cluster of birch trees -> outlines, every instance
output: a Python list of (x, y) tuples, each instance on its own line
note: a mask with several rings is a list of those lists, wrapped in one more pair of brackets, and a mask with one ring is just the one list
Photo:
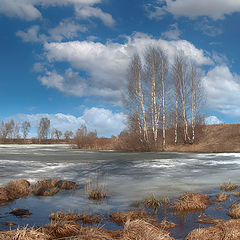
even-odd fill
[(201, 74), (195, 63), (191, 61), (181, 52), (177, 53), (174, 59), (170, 62), (167, 53), (160, 48), (150, 47), (145, 50), (145, 54), (141, 57), (137, 54), (133, 56), (128, 73), (128, 92), (124, 98), (124, 102), (128, 113), (128, 122), (131, 132), (136, 132), (141, 142), (158, 147), (160, 143), (163, 149), (166, 147), (166, 130), (174, 127), (174, 142), (176, 145), (179, 141), (179, 133), (181, 128), (184, 143), (192, 144), (195, 140), (195, 128), (198, 121), (202, 120), (201, 111), (201, 106), (203, 102), (203, 90), (201, 86)]

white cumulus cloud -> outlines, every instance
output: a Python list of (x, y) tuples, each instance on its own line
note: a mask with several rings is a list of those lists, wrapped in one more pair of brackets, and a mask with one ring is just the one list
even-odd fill
[(227, 15), (237, 12), (240, 12), (240, 1), (236, 0), (203, 0), (199, 1), (195, 0), (165, 0), (161, 1), (156, 1), (152, 6), (151, 11), (148, 7), (148, 14), (150, 18), (157, 18), (161, 17), (164, 13), (168, 12), (172, 14), (176, 17), (184, 16), (190, 18), (194, 18), (202, 16), (207, 16), (215, 20), (222, 19)]
[(109, 137), (112, 135), (117, 135), (126, 127), (125, 122), (126, 116), (122, 113), (115, 113), (108, 109), (100, 108), (96, 108), (94, 107), (89, 109), (85, 109), (82, 116), (78, 117), (72, 115), (59, 113), (55, 114), (18, 114), (10, 117), (6, 120), (12, 119), (16, 122), (22, 123), (24, 121), (29, 121), (31, 125), (31, 136), (36, 137), (37, 132), (37, 128), (42, 117), (43, 118), (48, 118), (50, 121), (51, 128), (56, 128), (64, 132), (67, 130), (72, 130), (75, 134), (75, 131), (83, 125), (83, 124), (87, 126), (88, 131), (97, 131), (98, 136), (104, 136)]
[(207, 95), (207, 103), (208, 107), (217, 111), (225, 115), (232, 116), (236, 116), (234, 117), (240, 116), (240, 104), (239, 106), (240, 98), (240, 76), (236, 74), (232, 74), (228, 67), (225, 65), (221, 65), (215, 67), (207, 73), (203, 80), (204, 87), (206, 91)]
[(24, 20), (30, 21), (38, 19), (42, 17), (42, 15), (38, 8), (40, 6), (45, 8), (50, 6), (55, 7), (61, 7), (69, 5), (73, 5), (77, 16), (87, 19), (92, 17), (101, 19), (105, 25), (110, 26), (114, 25), (114, 20), (110, 14), (104, 12), (99, 8), (92, 7), (96, 4), (102, 2), (102, 0), (0, 0), (0, 14), (3, 14), (9, 17), (15, 17)]
[(145, 49), (150, 46), (160, 47), (167, 52), (171, 61), (174, 57), (177, 51), (181, 51), (188, 57), (196, 61), (198, 65), (207, 65), (212, 64), (211, 59), (205, 55), (204, 51), (195, 47), (194, 45), (187, 41), (183, 40), (169, 41), (161, 39), (156, 39), (144, 34), (137, 33), (133, 36), (127, 38), (127, 42), (122, 44), (118, 43), (108, 42), (105, 44), (99, 42), (85, 41), (74, 41), (61, 43), (57, 42), (49, 43), (45, 43), (44, 47), (47, 58), (50, 63), (59, 62), (65, 62), (70, 64), (76, 71), (85, 72), (85, 76), (79, 76), (73, 81), (68, 81), (69, 78), (66, 73), (62, 74), (58, 73), (54, 70), (48, 71), (38, 79), (44, 84), (49, 87), (56, 88), (61, 91), (78, 96), (101, 96), (111, 103), (120, 104), (122, 91), (126, 86), (126, 75), (130, 60), (134, 53), (137, 52), (144, 54)]

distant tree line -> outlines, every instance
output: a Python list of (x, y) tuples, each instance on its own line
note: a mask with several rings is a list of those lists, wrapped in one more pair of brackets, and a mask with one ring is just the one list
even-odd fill
[(175, 57), (170, 63), (167, 53), (160, 48), (150, 47), (145, 50), (145, 54), (141, 58), (137, 53), (133, 56), (128, 72), (128, 88), (123, 99), (128, 118), (128, 131), (124, 131), (119, 135), (120, 141), (123, 145), (132, 146), (133, 150), (166, 150), (166, 144), (193, 144), (198, 140), (201, 134), (201, 127), (204, 122), (204, 116), (202, 112), (204, 100), (204, 92), (202, 86), (201, 70), (197, 67), (196, 63), (190, 60), (181, 52), (176, 53)]
[[(71, 140), (79, 148), (89, 147), (89, 146), (94, 144), (94, 141), (98, 138), (96, 131), (92, 132), (88, 132), (85, 125), (80, 126), (77, 130), (75, 134), (71, 130), (67, 130), (63, 133), (62, 131), (55, 128), (51, 128), (51, 124), (49, 118), (41, 118), (41, 119), (37, 127), (37, 135), (34, 139), (40, 143), (45, 142), (50, 139), (61, 140), (59, 139)], [(31, 125), (29, 121), (25, 121), (21, 123), (15, 123), (13, 119), (7, 122), (1, 121), (0, 130), (0, 138), (1, 142), (9, 142), (12, 140), (18, 140), (22, 139), (22, 140), (26, 141), (29, 135), (30, 131)]]

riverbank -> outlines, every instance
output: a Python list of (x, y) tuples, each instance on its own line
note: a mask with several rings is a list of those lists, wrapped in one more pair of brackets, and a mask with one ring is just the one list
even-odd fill
[[(176, 146), (173, 141), (174, 137), (174, 129), (170, 129), (166, 131), (167, 141), (165, 151), (170, 152), (186, 152), (205, 153), (209, 153), (240, 152), (240, 124), (219, 124), (217, 125), (205, 125), (198, 127), (198, 131), (196, 131), (196, 140), (194, 144), (184, 144), (183, 139), (179, 135), (179, 142)], [(139, 148), (135, 142), (137, 137), (125, 137), (124, 134), (117, 137), (105, 138), (106, 137), (97, 138), (90, 143), (82, 147), (83, 150), (109, 150), (124, 151), (122, 152), (131, 151), (144, 151), (140, 146)], [(34, 138), (25, 140), (21, 139), (5, 139), (0, 141), (0, 144), (9, 144), (30, 145), (34, 144), (49, 145), (57, 144), (60, 145), (64, 145), (68, 144), (70, 148), (76, 149), (77, 145), (74, 139), (46, 139), (39, 142), (39, 140)], [(162, 152), (161, 143), (158, 151)]]

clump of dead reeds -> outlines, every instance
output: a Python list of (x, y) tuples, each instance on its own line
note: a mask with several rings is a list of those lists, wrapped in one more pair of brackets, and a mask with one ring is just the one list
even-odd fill
[(13, 200), (16, 199), (16, 194), (13, 194), (15, 193), (9, 191), (5, 188), (0, 187), (0, 204), (8, 202)]
[(51, 239), (50, 236), (39, 231), (38, 229), (36, 230), (32, 228), (31, 229), (25, 228), (21, 229), (19, 229), (8, 231), (6, 231), (0, 232), (0, 240), (49, 240)]
[(53, 222), (41, 228), (41, 231), (45, 234), (49, 235), (53, 238), (64, 238), (74, 236), (81, 232), (82, 226), (71, 221), (68, 221), (64, 222)]
[(173, 207), (175, 211), (181, 212), (188, 211), (198, 211), (205, 210), (207, 207), (208, 202), (209, 204), (209, 197), (206, 195), (199, 193), (186, 193), (180, 197), (177, 201), (173, 203)]
[(176, 224), (172, 222), (168, 221), (165, 219), (161, 222), (161, 223), (156, 226), (162, 229), (167, 230), (177, 227), (176, 226)]
[(95, 201), (101, 200), (108, 197), (107, 187), (105, 181), (100, 181), (99, 177), (97, 174), (95, 177), (91, 179), (90, 177), (88, 180), (88, 182), (86, 186), (86, 192), (88, 196), (88, 199), (93, 200), (97, 200)]
[(220, 184), (220, 190), (228, 191), (232, 191), (236, 189), (238, 186), (239, 185), (233, 184), (232, 183), (230, 180), (226, 183)]
[(239, 219), (240, 217), (240, 204), (237, 204), (235, 201), (234, 205), (233, 203), (231, 207), (230, 207), (228, 215), (232, 218), (237, 219)]
[(148, 240), (152, 239), (157, 240), (173, 240), (173, 238), (171, 238), (168, 232), (155, 226), (154, 226), (148, 222), (144, 222), (146, 221), (140, 219), (132, 221), (128, 220), (124, 227), (122, 240)]
[(19, 179), (21, 180), (17, 180), (9, 182), (5, 188), (9, 191), (15, 194), (16, 196), (16, 198), (22, 198), (27, 196), (31, 193), (30, 184), (27, 180), (23, 179)]
[(154, 209), (155, 210), (159, 208), (160, 206), (161, 205), (159, 199), (158, 201), (153, 193), (152, 195), (144, 200), (142, 201), (144, 202), (142, 202), (145, 207)]
[(51, 196), (55, 195), (62, 189), (67, 190), (71, 190), (75, 189), (78, 185), (75, 183), (71, 181), (63, 180), (61, 180), (53, 178), (54, 179), (46, 179), (38, 181), (37, 183), (32, 186), (32, 190), (35, 195), (40, 196)]
[(141, 219), (145, 221), (150, 223), (155, 224), (157, 223), (157, 220), (151, 217), (149, 214), (142, 210), (131, 210), (133, 211), (123, 212), (118, 212), (111, 214), (110, 213), (110, 217), (116, 224), (120, 225), (124, 225), (128, 220), (132, 221), (134, 220)]
[(82, 221), (82, 223), (99, 223), (103, 221), (100, 217), (92, 215), (93, 214), (77, 214), (70, 212), (66, 213), (60, 212), (56, 212), (58, 213), (51, 213), (49, 217), (50, 220), (57, 221)]
[(217, 197), (216, 202), (224, 202), (229, 198), (229, 194), (223, 193), (219, 193), (221, 194), (217, 194), (216, 197)]
[(236, 197), (240, 197), (240, 192), (238, 191), (236, 192), (234, 192), (234, 196)]
[(239, 240), (240, 238), (240, 221), (238, 220), (232, 220), (224, 221), (224, 220), (212, 226), (207, 228), (203, 228), (195, 229), (187, 235), (187, 236), (184, 240), (232, 240)]

